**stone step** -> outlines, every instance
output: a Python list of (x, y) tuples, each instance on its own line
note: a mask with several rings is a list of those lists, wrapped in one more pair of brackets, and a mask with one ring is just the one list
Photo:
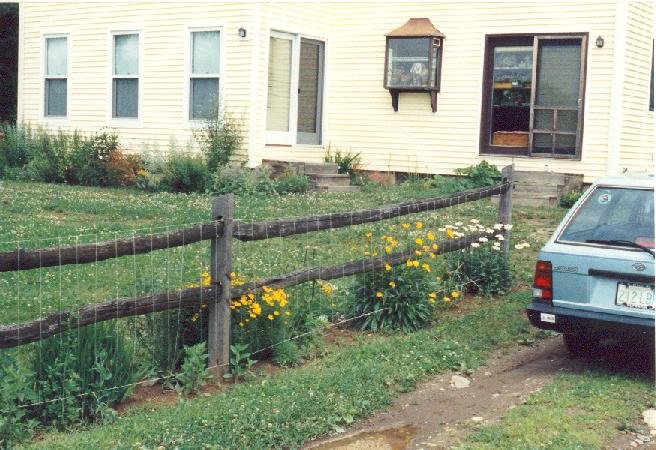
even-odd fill
[(327, 174), (307, 173), (306, 171), (306, 175), (309, 179), (312, 184), (316, 186), (350, 186), (350, 179), (349, 175), (345, 174)]
[(559, 197), (553, 196), (529, 195), (514, 195), (514, 192), (512, 201), (514, 206), (545, 207), (549, 208), (558, 206)]
[(334, 193), (355, 193), (360, 192), (360, 186), (329, 186), (319, 185), (312, 189), (313, 192)]
[(555, 185), (559, 184), (562, 185), (567, 184), (567, 180), (571, 175), (556, 172), (534, 171), (514, 171), (513, 178), (515, 181), (522, 182), (538, 183)]
[(515, 188), (512, 195), (537, 194), (550, 195), (555, 196), (560, 195), (560, 192), (564, 190), (566, 186), (560, 185), (547, 185), (536, 183), (519, 182), (515, 184)]

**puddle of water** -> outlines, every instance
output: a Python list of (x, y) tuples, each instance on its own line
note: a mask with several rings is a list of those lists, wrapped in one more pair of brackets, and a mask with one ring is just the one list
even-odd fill
[(416, 428), (411, 426), (405, 426), (403, 427), (386, 429), (378, 431), (364, 432), (348, 437), (328, 442), (312, 448), (318, 450), (404, 450), (408, 445), (417, 432)]

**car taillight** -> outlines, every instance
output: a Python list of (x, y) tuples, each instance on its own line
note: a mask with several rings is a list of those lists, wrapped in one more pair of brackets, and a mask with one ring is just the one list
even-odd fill
[(553, 298), (552, 268), (551, 261), (538, 261), (536, 264), (533, 289), (533, 297), (549, 302), (551, 302)]

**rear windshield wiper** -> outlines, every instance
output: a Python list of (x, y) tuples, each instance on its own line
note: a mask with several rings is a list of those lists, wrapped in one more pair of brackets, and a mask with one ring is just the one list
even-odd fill
[(600, 239), (591, 239), (584, 241), (587, 243), (605, 244), (612, 245), (626, 246), (641, 249), (646, 252), (650, 253), (654, 258), (654, 250), (650, 248), (634, 242), (629, 240), (613, 239), (606, 240)]

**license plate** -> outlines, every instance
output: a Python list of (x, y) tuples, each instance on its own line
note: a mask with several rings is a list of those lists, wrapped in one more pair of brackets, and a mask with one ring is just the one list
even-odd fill
[(644, 309), (654, 309), (654, 287), (649, 285), (642, 284), (626, 283), (619, 282), (617, 286), (616, 301), (616, 305), (621, 305), (633, 308)]

